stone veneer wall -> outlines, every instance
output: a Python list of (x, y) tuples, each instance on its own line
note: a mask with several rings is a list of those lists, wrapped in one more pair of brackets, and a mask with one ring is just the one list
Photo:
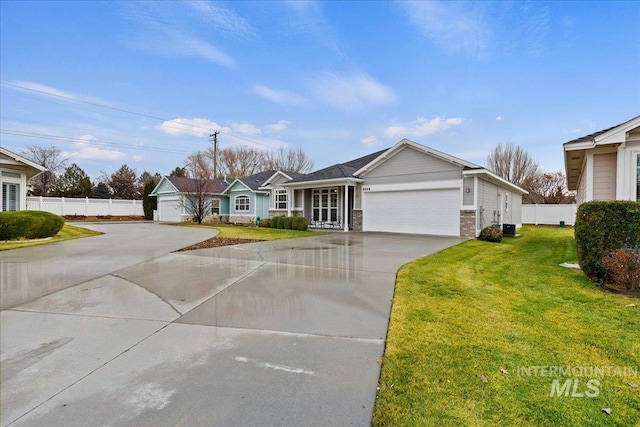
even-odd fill
[(234, 215), (230, 215), (229, 218), (229, 223), (238, 224), (254, 224), (255, 222), (255, 216), (248, 216)]
[(353, 219), (352, 217), (353, 223), (353, 231), (360, 232), (363, 230), (363, 213), (362, 209), (353, 209), (352, 216), (353, 214)]
[(460, 236), (465, 237), (476, 237), (476, 210), (460, 210)]
[(287, 211), (285, 210), (269, 210), (269, 216), (272, 217), (283, 216), (287, 216)]

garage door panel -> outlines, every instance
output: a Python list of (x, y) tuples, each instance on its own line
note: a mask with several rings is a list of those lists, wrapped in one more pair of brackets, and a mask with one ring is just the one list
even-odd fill
[(438, 189), (434, 190), (397, 191), (383, 192), (365, 192), (363, 203), (363, 231), (371, 231), (407, 233), (442, 235), (459, 235), (459, 218), (460, 194), (459, 189)]
[(181, 208), (179, 200), (161, 200), (159, 208), (160, 221), (167, 222), (181, 222)]

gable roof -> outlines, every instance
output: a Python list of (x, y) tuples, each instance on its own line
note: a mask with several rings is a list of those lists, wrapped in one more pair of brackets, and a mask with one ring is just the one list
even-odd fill
[(260, 188), (266, 183), (275, 175), (282, 172), (275, 170), (269, 170), (261, 172), (245, 177), (236, 179), (225, 189), (225, 193), (229, 192), (229, 191), (236, 183), (240, 183), (249, 190), (253, 192), (265, 193), (269, 192)]
[(586, 150), (600, 146), (624, 143), (627, 138), (627, 133), (640, 127), (640, 115), (615, 126), (563, 143), (565, 166), (565, 172), (567, 179), (567, 186), (569, 190), (576, 190), (582, 172), (586, 154)]
[(272, 179), (273, 181), (277, 176), (281, 176), (283, 177), (288, 181), (295, 179), (300, 178), (306, 175), (306, 174), (294, 172), (286, 172), (278, 170), (269, 178), (264, 182), (263, 183), (261, 187), (265, 187), (272, 183)]
[(366, 165), (387, 151), (386, 149), (343, 163), (336, 164), (302, 176), (289, 181), (289, 183), (298, 183), (318, 181), (331, 180), (345, 178), (356, 178), (355, 173), (359, 169)]
[[(178, 192), (183, 193), (187, 193), (193, 191), (193, 186), (196, 180), (191, 178), (170, 176), (166, 176), (162, 179), (165, 179), (171, 183), (175, 187)], [(225, 190), (229, 184), (229, 183), (222, 178), (217, 178), (213, 180), (207, 181), (205, 189), (206, 193), (211, 194), (222, 194)], [(156, 189), (161, 184), (159, 183)]]
[[(27, 179), (29, 179), (47, 170), (46, 168), (19, 155), (13, 152), (2, 147), (0, 147), (0, 153), (7, 157), (15, 162), (15, 165), (19, 165), (25, 167), (26, 171)], [(7, 164), (12, 164), (7, 162), (1, 162)]]
[(361, 166), (354, 174), (360, 176), (369, 172), (406, 147), (410, 147), (416, 150), (427, 154), (439, 159), (463, 168), (470, 169), (482, 169), (482, 167), (480, 166), (442, 152), (422, 145), (407, 139), (403, 139), (395, 145), (374, 158), (368, 163)]

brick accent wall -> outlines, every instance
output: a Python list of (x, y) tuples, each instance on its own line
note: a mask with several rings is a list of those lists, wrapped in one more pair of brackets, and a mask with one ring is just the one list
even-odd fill
[(352, 216), (353, 214), (353, 231), (361, 232), (363, 229), (363, 213), (362, 209), (353, 209)]
[(460, 210), (460, 236), (465, 237), (476, 237), (476, 210)]
[(287, 216), (287, 211), (285, 210), (269, 210), (269, 215), (270, 217), (283, 216)]

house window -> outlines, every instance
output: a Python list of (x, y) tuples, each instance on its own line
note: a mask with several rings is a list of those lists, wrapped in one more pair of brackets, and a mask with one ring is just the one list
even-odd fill
[(318, 221), (337, 221), (338, 215), (338, 188), (332, 188), (330, 189), (321, 189), (313, 190), (312, 196), (313, 204), (313, 220)]
[(505, 193), (505, 211), (508, 212), (509, 210), (509, 193)]
[(219, 215), (220, 213), (220, 200), (218, 199), (212, 199), (211, 202), (211, 214), (214, 215)]
[(242, 196), (237, 196), (235, 199), (235, 210), (237, 211), (248, 212), (250, 207), (249, 201), (249, 197), (244, 195)]
[(15, 211), (19, 210), (19, 184), (2, 183), (2, 211)]
[(287, 190), (285, 189), (279, 189), (275, 190), (275, 209), (285, 210), (287, 209), (288, 201)]

